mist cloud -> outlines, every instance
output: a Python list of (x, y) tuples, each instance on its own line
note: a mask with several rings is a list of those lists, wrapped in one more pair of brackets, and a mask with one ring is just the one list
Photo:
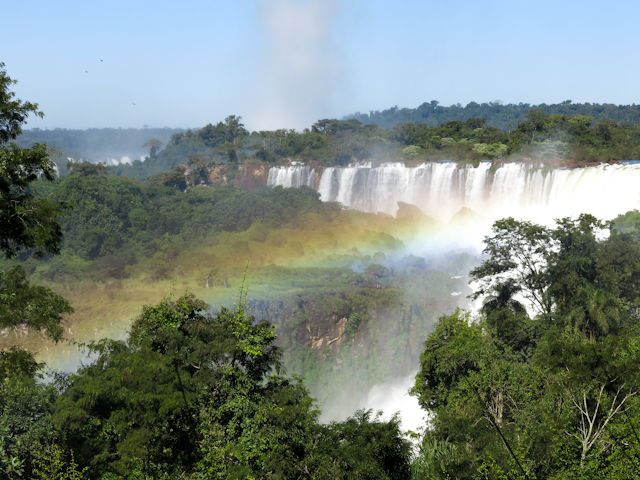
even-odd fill
[(332, 95), (339, 72), (339, 65), (337, 51), (332, 38), (332, 28), (337, 16), (337, 5), (335, 0), (258, 0), (258, 19), (264, 36), (266, 51), (261, 63), (259, 83), (258, 113), (251, 120), (252, 128), (261, 129), (292, 128), (300, 129), (309, 126), (320, 118), (327, 118), (331, 111)]

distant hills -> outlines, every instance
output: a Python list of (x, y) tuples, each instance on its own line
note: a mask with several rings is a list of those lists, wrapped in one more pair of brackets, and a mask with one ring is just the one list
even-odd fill
[(486, 125), (498, 128), (504, 131), (512, 130), (522, 121), (526, 120), (525, 113), (535, 109), (540, 109), (549, 115), (558, 114), (565, 114), (570, 116), (583, 115), (592, 116), (596, 123), (600, 120), (614, 120), (622, 124), (635, 124), (640, 123), (640, 105), (622, 105), (606, 104), (572, 103), (571, 99), (558, 104), (546, 104), (534, 105), (522, 103), (516, 104), (504, 104), (499, 101), (484, 103), (471, 102), (465, 106), (460, 105), (442, 106), (435, 100), (430, 102), (426, 102), (415, 108), (400, 108), (396, 106), (382, 111), (371, 111), (367, 114), (358, 112), (343, 117), (343, 119), (356, 119), (365, 124), (376, 124), (381, 127), (390, 129), (399, 123), (423, 123), (428, 126), (433, 127), (449, 121), (465, 121), (470, 118), (483, 118), (487, 119)]
[(28, 148), (35, 143), (45, 143), (62, 151), (62, 155), (54, 155), (53, 158), (58, 162), (70, 157), (76, 160), (85, 160), (93, 162), (105, 162), (109, 164), (110, 158), (119, 160), (124, 156), (134, 160), (149, 154), (149, 147), (142, 146), (151, 139), (159, 139), (164, 145), (168, 143), (173, 133), (183, 133), (185, 129), (157, 128), (128, 129), (116, 128), (94, 128), (82, 130), (57, 128), (52, 130), (44, 130), (37, 128), (26, 130), (15, 141), (21, 147)]

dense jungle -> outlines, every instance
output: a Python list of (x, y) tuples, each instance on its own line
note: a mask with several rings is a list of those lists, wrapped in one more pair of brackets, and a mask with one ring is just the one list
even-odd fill
[[(481, 252), (433, 247), (431, 254), (417, 255), (408, 246), (413, 239), (461, 233), (405, 204), (394, 217), (347, 210), (332, 202), (322, 202), (314, 188), (236, 187), (245, 164), (266, 165), (295, 160), (328, 166), (373, 159), (404, 159), (410, 163), (444, 158), (472, 162), (486, 158), (582, 161), (637, 159), (638, 126), (585, 115), (528, 110), (517, 127), (502, 130), (477, 117), (438, 124), (400, 123), (388, 129), (354, 119), (320, 121), (306, 131), (247, 132), (236, 115), (198, 130), (173, 133), (164, 150), (158, 137), (146, 139), (148, 158), (125, 166), (61, 160), (66, 155), (41, 143), (16, 144), (27, 116), (41, 114), (37, 105), (14, 98), (8, 73), (0, 68), (0, 328), (0, 477), (12, 479), (272, 478), (323, 479), (636, 478), (640, 470), (639, 352), (640, 212), (634, 210), (607, 223), (587, 214), (545, 226), (509, 217), (495, 222)], [(416, 373), (411, 392), (425, 412), (420, 428), (408, 434), (399, 417), (366, 409), (344, 412), (344, 406), (387, 379)], [(225, 180), (212, 180), (212, 169), (224, 162)]]

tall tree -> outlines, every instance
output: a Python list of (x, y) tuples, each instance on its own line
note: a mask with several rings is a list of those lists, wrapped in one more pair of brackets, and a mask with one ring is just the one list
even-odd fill
[(157, 139), (151, 139), (144, 144), (143, 147), (148, 147), (150, 148), (150, 152), (149, 154), (150, 158), (154, 159), (156, 158), (161, 146), (162, 146), (163, 142)]
[[(23, 250), (31, 250), (38, 256), (48, 253), (53, 254), (59, 253), (59, 244), (62, 234), (58, 218), (69, 205), (33, 195), (29, 186), (37, 180), (54, 181), (56, 174), (55, 165), (49, 157), (46, 145), (36, 144), (31, 148), (19, 148), (13, 141), (22, 131), (22, 126), (30, 114), (42, 117), (43, 113), (38, 110), (38, 105), (16, 99), (9, 87), (17, 82), (7, 75), (4, 64), (0, 62), (0, 226), (0, 257), (12, 258)], [(7, 272), (0, 271), (0, 328), (22, 326), (46, 332), (53, 340), (60, 340), (62, 336), (61, 320), (64, 313), (69, 313), (73, 310), (67, 301), (47, 288), (31, 286), (27, 280), (23, 269), (18, 266)], [(20, 363), (29, 371), (28, 365), (34, 360), (14, 351), (0, 354), (0, 362)]]
[(531, 304), (537, 313), (548, 314), (551, 308), (546, 292), (549, 282), (547, 271), (547, 254), (552, 244), (551, 232), (542, 226), (523, 221), (518, 221), (510, 217), (496, 221), (492, 228), (494, 236), (485, 238), (485, 248), (483, 252), (488, 258), (484, 260), (480, 266), (470, 272), (471, 278), (479, 283), (474, 298), (478, 298), (498, 289), (507, 282), (512, 289), (517, 289)]

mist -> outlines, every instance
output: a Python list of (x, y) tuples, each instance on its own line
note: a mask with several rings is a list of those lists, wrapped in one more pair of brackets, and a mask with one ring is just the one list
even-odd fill
[(333, 40), (332, 29), (339, 12), (336, 0), (307, 0), (303, 2), (291, 0), (258, 0), (257, 7), (258, 22), (265, 49), (259, 67), (259, 77), (257, 111), (251, 113), (251, 127), (260, 130), (280, 128), (290, 128), (301, 129), (307, 127), (319, 119), (331, 116), (335, 88), (341, 72), (338, 49)]

